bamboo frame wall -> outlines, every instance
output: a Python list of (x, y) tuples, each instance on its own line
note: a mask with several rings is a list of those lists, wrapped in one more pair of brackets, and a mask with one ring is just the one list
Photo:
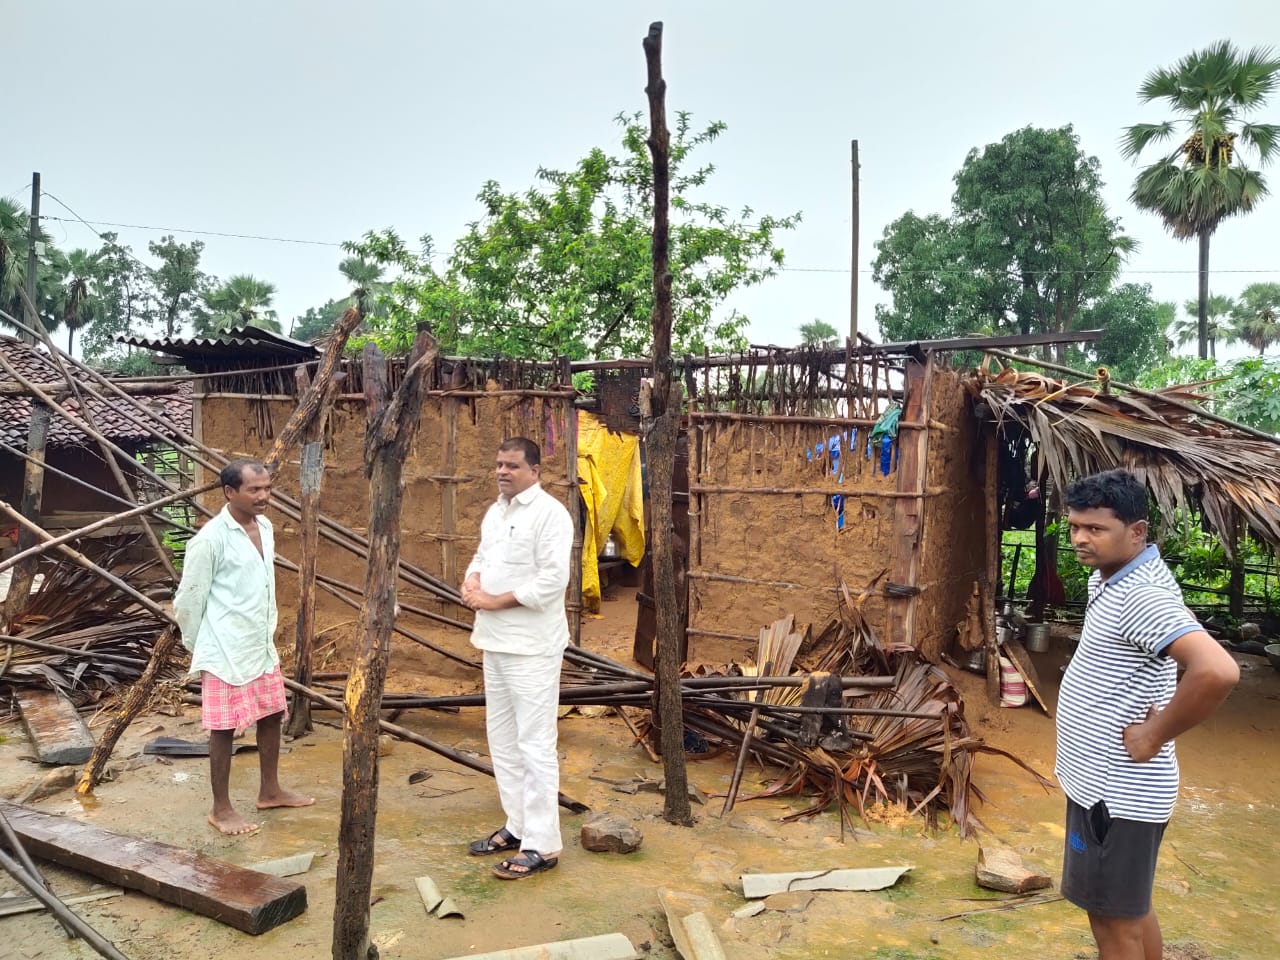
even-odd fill
[[(868, 618), (884, 641), (918, 647), (931, 660), (949, 646), (975, 583), (989, 579), (988, 482), (983, 432), (969, 409), (958, 374), (925, 361), (907, 360), (896, 382), (890, 382), (884, 357), (848, 352), (843, 369), (781, 359), (776, 363), (749, 363), (722, 373), (714, 386), (706, 369), (690, 411), (689, 661), (721, 663), (752, 656), (758, 627), (790, 612), (800, 621), (823, 621), (835, 611), (840, 581), (856, 592), (875, 579), (879, 588), (868, 606)], [(869, 431), (893, 395), (906, 396), (899, 426), (896, 469), (886, 476), (862, 455)], [(842, 436), (844, 482), (823, 472), (823, 463), (805, 457), (838, 433)], [(845, 530), (837, 531), (831, 496), (844, 496)]]
[[(437, 371), (436, 387), (427, 392), (418, 439), (406, 464), (402, 557), (434, 576), (457, 586), (477, 544), (480, 521), (497, 494), (493, 478), (493, 456), (500, 441), (511, 436), (528, 436), (542, 447), (542, 484), (566, 505), (580, 531), (576, 476), (577, 415), (572, 392), (548, 383), (506, 387), (498, 380), (489, 380), (490, 390), (476, 389), (447, 370)], [(297, 401), (293, 396), (253, 391), (256, 385), (246, 377), (236, 384), (241, 393), (225, 389), (197, 394), (193, 408), (197, 437), (226, 455), (260, 456), (271, 445), (271, 429), (284, 422)], [(368, 488), (363, 466), (364, 398), (349, 393), (353, 384), (348, 380), (334, 405), (325, 441), (325, 470), (319, 510), (362, 534), (368, 521)], [(365, 560), (337, 549), (324, 549), (319, 556), (318, 572), (352, 583), (364, 583)], [(282, 571), (277, 574), (282, 650), (288, 649), (298, 592), (297, 580)], [(396, 663), (450, 675), (459, 668), (414, 645), (395, 640)], [(465, 632), (403, 615), (404, 621), (454, 651), (473, 659)], [(581, 605), (580, 540), (573, 559), (567, 608), (573, 641), (578, 643)], [(465, 610), (400, 584), (403, 601), (467, 622), (471, 618)], [(351, 619), (350, 609), (322, 592), (318, 594), (318, 632)], [(300, 553), (299, 535), (292, 522), (274, 514), (278, 554), (295, 558)], [(287, 494), (298, 495), (298, 463), (292, 459), (282, 466), (276, 485)]]

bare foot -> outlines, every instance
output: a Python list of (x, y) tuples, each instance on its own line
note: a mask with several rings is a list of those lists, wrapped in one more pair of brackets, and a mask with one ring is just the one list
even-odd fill
[(293, 808), (310, 806), (315, 803), (314, 799), (291, 791), (281, 790), (271, 795), (260, 795), (257, 802), (257, 809), (262, 810), (277, 808)]
[(208, 823), (225, 835), (232, 836), (253, 834), (259, 830), (259, 825), (248, 822), (235, 811), (231, 811), (228, 815), (218, 815), (212, 812), (208, 816)]

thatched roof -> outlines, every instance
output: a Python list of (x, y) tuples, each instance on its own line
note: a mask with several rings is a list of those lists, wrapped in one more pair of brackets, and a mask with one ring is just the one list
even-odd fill
[(1176, 386), (1141, 396), (1121, 391), (1103, 392), (1098, 382), (1063, 381), (1038, 373), (1005, 368), (998, 373), (979, 372), (967, 384), (974, 399), (986, 405), (1000, 430), (1024, 429), (1042, 452), (1049, 476), (1059, 491), (1074, 479), (1103, 470), (1125, 468), (1145, 481), (1164, 518), (1183, 510), (1201, 514), (1230, 552), (1238, 517), (1258, 540), (1280, 547), (1280, 440), (1272, 441), (1206, 418), (1177, 404), (1199, 405), (1209, 399), (1202, 384)]

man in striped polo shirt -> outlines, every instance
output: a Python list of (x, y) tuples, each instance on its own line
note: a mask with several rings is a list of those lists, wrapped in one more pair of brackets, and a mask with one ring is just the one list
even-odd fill
[[(1163, 942), (1151, 898), (1158, 849), (1178, 793), (1178, 772), (1173, 739), (1207, 718), (1225, 699), (1240, 677), (1237, 663), (1203, 628), (1183, 603), (1180, 591), (1154, 544), (1147, 544), (1147, 493), (1144, 484), (1127, 471), (1116, 470), (1089, 476), (1069, 486), (1065, 496), (1072, 544), (1081, 563), (1093, 569), (1088, 588), (1088, 603), (1079, 645), (1064, 674), (1058, 702), (1056, 773), (1067, 796), (1066, 835), (1061, 893), (1087, 912), (1101, 960), (1161, 960)], [(1176, 680), (1179, 666), (1186, 670), (1181, 681)]]

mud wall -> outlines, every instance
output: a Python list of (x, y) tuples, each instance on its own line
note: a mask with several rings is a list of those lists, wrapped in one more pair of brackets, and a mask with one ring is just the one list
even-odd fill
[[(837, 584), (844, 582), (854, 594), (891, 566), (899, 485), (894, 448), (888, 474), (883, 473), (880, 446), (867, 453), (869, 427), (711, 419), (697, 421), (690, 442), (702, 444), (698, 456), (691, 454), (692, 509), (699, 515), (689, 574), (689, 662), (720, 663), (754, 656), (758, 630), (782, 615), (793, 614), (799, 623), (824, 624), (837, 610)], [(929, 430), (924, 511), (914, 644), (933, 657), (950, 642), (971, 587), (986, 566), (985, 505), (981, 434), (956, 373), (938, 369), (932, 385), (931, 418), (940, 425)], [(866, 606), (869, 623), (887, 640), (887, 603), (898, 603), (877, 591)]]
[(917, 601), (914, 645), (935, 662), (941, 652), (948, 650), (965, 615), (965, 606), (975, 582), (986, 578), (993, 534), (987, 532), (986, 498), (994, 489), (994, 478), (987, 482), (985, 448), (989, 437), (975, 415), (957, 374), (946, 369), (935, 372), (931, 401), (931, 419), (943, 425), (930, 430), (925, 487), (930, 494), (926, 500), (922, 530), (920, 571), (917, 585), (922, 589)]
[[(566, 404), (560, 399), (503, 396), (456, 399), (428, 396), (413, 451), (405, 464), (401, 556), (432, 575), (457, 584), (476, 549), (481, 519), (497, 495), (492, 468), (497, 447), (504, 438), (525, 435), (541, 445), (543, 486), (564, 502), (569, 487), (565, 468)], [(324, 453), (325, 470), (320, 498), (322, 513), (361, 534), (367, 533), (368, 483), (364, 470), (365, 409), (362, 400), (339, 400), (330, 418)], [(203, 398), (197, 405), (202, 442), (230, 456), (265, 456), (275, 430), (283, 426), (294, 406), (291, 401), (222, 397)], [(349, 663), (357, 611), (317, 587), (317, 670), (342, 670)], [(392, 637), (392, 681), (428, 678), (473, 682), (480, 674), (404, 638)], [(466, 632), (406, 613), (398, 621), (402, 626), (470, 660), (479, 661)], [(317, 572), (363, 588), (366, 560), (322, 539)], [(276, 643), (287, 661), (294, 644), (298, 588), (297, 575), (277, 568), (280, 628)], [(300, 538), (296, 522), (273, 510), (269, 515), (275, 527), (277, 554), (296, 562), (300, 557)], [(459, 620), (470, 622), (469, 612), (400, 583), (399, 600)], [(296, 447), (277, 478), (277, 487), (296, 499), (298, 495), (298, 453)], [(211, 508), (222, 505), (221, 493), (215, 493), (206, 501)], [(446, 503), (450, 487), (454, 492), (452, 509)]]

